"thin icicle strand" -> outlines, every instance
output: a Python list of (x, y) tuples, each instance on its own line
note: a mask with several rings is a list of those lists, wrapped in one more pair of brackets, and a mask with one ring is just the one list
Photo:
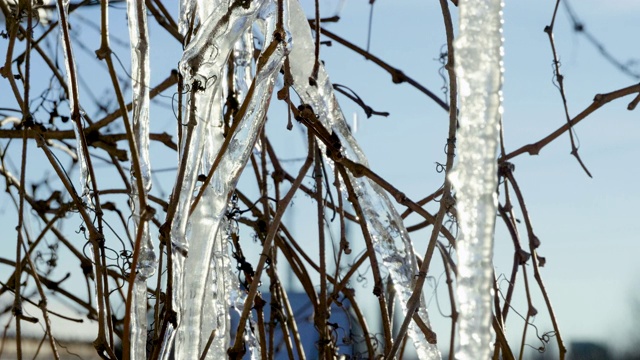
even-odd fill
[(149, 41), (146, 11), (144, 4), (137, 1), (128, 1), (128, 15), (132, 54), (133, 99), (132, 124), (142, 181), (144, 189), (139, 189), (132, 166), (131, 175), (133, 216), (137, 226), (144, 226), (142, 246), (137, 267), (137, 274), (143, 281), (154, 275), (156, 268), (156, 256), (153, 250), (153, 245), (149, 233), (149, 226), (147, 221), (140, 224), (141, 209), (139, 205), (142, 197), (147, 202), (148, 194), (152, 187), (151, 176), (151, 168), (149, 150), (149, 113), (150, 103), (149, 94), (150, 72)]
[(149, 84), (150, 80), (149, 47), (149, 39), (145, 4), (139, 1), (129, 0), (127, 4), (127, 14), (131, 48), (132, 85), (133, 89), (132, 127), (141, 174), (143, 189), (139, 189), (133, 164), (131, 168), (131, 199), (132, 215), (135, 225), (135, 232), (142, 230), (141, 244), (137, 266), (137, 272), (134, 287), (132, 304), (130, 354), (132, 359), (146, 359), (147, 327), (147, 279), (155, 273), (156, 265), (156, 259), (150, 234), (148, 221), (141, 221), (142, 212), (141, 203), (146, 203), (147, 195), (151, 188), (151, 168), (149, 156)]
[[(70, 30), (61, 28), (60, 33), (61, 43), (64, 57), (64, 61), (67, 78), (68, 95), (69, 105), (72, 113), (79, 104), (74, 103), (77, 100), (73, 94), (77, 94), (78, 87), (75, 79), (72, 75), (74, 65), (73, 62), (73, 50), (70, 43), (67, 43), (64, 32)], [(81, 137), (82, 129), (74, 124), (74, 131), (77, 146), (76, 150), (80, 172), (81, 195), (88, 206), (92, 206), (89, 184), (91, 179), (85, 156), (85, 151)], [(68, 10), (69, 4), (69, 0), (58, 0), (56, 3), (59, 19), (63, 17), (68, 19), (69, 15)]]
[[(218, 324), (216, 313), (220, 299), (213, 297), (215, 282), (219, 274), (210, 274), (216, 270), (212, 258), (218, 250), (216, 227), (223, 217), (215, 218), (215, 209), (222, 206), (216, 202), (226, 201), (218, 197), (208, 188), (203, 192), (202, 206), (198, 206), (190, 218), (190, 228), (188, 235), (190, 248), (198, 250), (190, 254), (185, 263), (185, 273), (194, 275), (185, 278), (185, 304), (190, 304), (185, 308), (184, 324), (194, 331), (187, 336), (194, 336), (189, 342), (200, 342), (191, 346), (201, 350), (208, 340), (212, 330), (216, 331), (213, 346), (226, 336), (226, 323)], [(220, 86), (210, 104), (201, 104), (201, 106), (210, 106), (210, 119), (205, 130), (203, 153), (200, 173), (206, 173), (212, 166), (216, 155), (219, 151), (224, 140), (223, 135), (223, 105), (226, 94), (224, 86)], [(220, 351), (220, 347), (212, 346), (206, 357), (214, 359), (225, 357), (225, 353)], [(227, 76), (222, 76), (223, 81)], [(208, 271), (202, 271), (206, 267)]]
[(455, 359), (467, 360), (476, 359), (489, 359), (492, 351), (491, 340), (492, 336), (491, 325), (493, 290), (492, 262), (494, 229), (497, 207), (497, 152), (501, 103), (502, 61), (502, 0), (460, 0), (460, 34), (455, 44), (456, 54), (456, 72), (459, 78), (460, 100), (460, 110), (458, 140), (458, 162), (450, 178), (456, 191), (459, 234), (456, 251), (458, 259), (457, 295), (459, 306), (458, 331), (459, 343)]
[[(374, 245), (375, 251), (392, 278), (404, 314), (406, 314), (406, 303), (413, 292), (414, 277), (417, 273), (417, 266), (411, 241), (400, 217), (385, 191), (368, 178), (350, 177), (363, 211)], [(325, 126), (340, 137), (345, 157), (367, 166), (367, 160), (347, 126), (344, 116), (337, 102), (332, 86), (321, 64), (316, 87), (310, 86), (308, 80), (312, 72), (314, 61), (314, 45), (306, 17), (298, 2), (292, 0), (288, 2), (291, 15), (291, 30), (294, 35), (292, 52), (289, 56), (294, 83), (294, 88), (303, 102), (311, 105)], [(408, 331), (420, 359), (441, 359), (436, 345), (428, 343), (422, 332), (413, 321)], [(421, 319), (429, 326), (429, 319), (423, 298), (418, 313)], [(397, 247), (396, 241), (403, 242), (404, 249)]]

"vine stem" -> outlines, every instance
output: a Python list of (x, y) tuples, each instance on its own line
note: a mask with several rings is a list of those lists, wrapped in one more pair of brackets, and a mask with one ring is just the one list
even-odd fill
[(554, 330), (557, 342), (560, 360), (564, 360), (567, 350), (564, 344), (557, 320), (549, 297), (545, 287), (539, 270), (540, 265), (536, 249), (540, 246), (540, 242), (534, 232), (527, 208), (524, 199), (523, 195), (511, 171), (507, 171), (506, 174), (513, 187), (515, 193), (522, 212), (526, 227), (529, 240), (529, 246), (531, 254), (532, 264), (535, 278), (545, 301)]
[[(269, 228), (266, 239), (263, 244), (263, 250), (255, 270), (255, 274), (251, 283), (239, 322), (239, 324), (245, 324), (247, 320), (260, 283), (259, 279), (269, 256), (269, 252), (283, 216), (287, 208), (312, 165), (314, 157), (314, 138), (310, 133), (308, 136), (308, 155), (289, 191), (278, 205), (276, 213)], [(228, 351), (229, 355), (236, 354), (240, 354), (244, 343), (242, 339), (244, 334), (245, 326), (239, 326), (237, 330), (233, 345)]]

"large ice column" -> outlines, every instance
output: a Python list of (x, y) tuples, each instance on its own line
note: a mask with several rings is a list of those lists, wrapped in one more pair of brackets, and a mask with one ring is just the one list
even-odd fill
[[(205, 143), (214, 147), (210, 131), (212, 126), (219, 126), (221, 119), (211, 117), (219, 113), (216, 109), (216, 99), (221, 87), (222, 73), (229, 55), (238, 37), (253, 21), (261, 5), (260, 1), (251, 2), (247, 8), (236, 2), (228, 6), (229, 1), (221, 1), (213, 6), (201, 6), (196, 9), (193, 1), (181, 0), (180, 28), (181, 34), (187, 34), (191, 17), (201, 14), (198, 18), (199, 28), (197, 33), (189, 37), (179, 67), (190, 96), (184, 103), (188, 104), (186, 109), (182, 109), (187, 128), (180, 144), (180, 154), (186, 154), (181, 160), (180, 167), (186, 169), (176, 183), (180, 185), (173, 192), (178, 204), (171, 226), (170, 234), (173, 253), (173, 283), (172, 302), (177, 314), (179, 337), (175, 345), (177, 359), (199, 358), (200, 342), (200, 335), (199, 331), (204, 280), (209, 268), (208, 263), (198, 269), (197, 273), (185, 276), (187, 258), (185, 254), (194, 257), (204, 251), (210, 251), (211, 247), (200, 249), (202, 243), (196, 243), (190, 253), (191, 244), (187, 237), (187, 230), (190, 219), (190, 209), (197, 178), (201, 171), (202, 160)], [(220, 216), (208, 212), (206, 218), (199, 218), (195, 211), (196, 234), (201, 231), (200, 226), (210, 226), (205, 232), (215, 234), (214, 218)], [(175, 329), (170, 328), (163, 340), (162, 358), (168, 357), (171, 343), (175, 335)], [(190, 302), (190, 299), (199, 299), (199, 302)], [(207, 239), (195, 239), (206, 243)], [(196, 260), (202, 260), (208, 257), (202, 256)], [(211, 11), (207, 15), (202, 11)]]
[(458, 222), (460, 231), (456, 249), (458, 260), (457, 294), (459, 307), (458, 348), (456, 354), (456, 359), (489, 359), (490, 353), (493, 280), (492, 271), (493, 237), (497, 206), (497, 163), (496, 159), (501, 109), (502, 53), (502, 0), (460, 0), (460, 33), (455, 43), (456, 57), (456, 73), (459, 79), (460, 109), (458, 139), (458, 162), (450, 178), (456, 191)]
[[(147, 327), (147, 279), (155, 273), (156, 259), (150, 234), (148, 220), (142, 219), (144, 210), (141, 205), (146, 203), (148, 193), (151, 188), (151, 168), (149, 156), (149, 104), (150, 72), (149, 39), (145, 4), (139, 1), (129, 0), (127, 4), (127, 15), (131, 47), (131, 60), (133, 96), (132, 119), (131, 130), (134, 138), (140, 174), (136, 174), (136, 166), (132, 163), (131, 170), (131, 199), (132, 215), (135, 225), (136, 232), (142, 234), (137, 265), (132, 302), (130, 354), (132, 359), (146, 359)], [(139, 188), (136, 176), (140, 176), (143, 189)], [(137, 160), (132, 156), (132, 162)]]
[[(179, 312), (179, 324), (176, 337), (175, 352), (176, 359), (198, 359), (210, 334), (215, 330), (215, 336), (206, 358), (216, 359), (226, 357), (228, 312), (231, 293), (222, 281), (228, 274), (229, 261), (221, 225), (228, 201), (240, 174), (246, 164), (259, 132), (264, 124), (276, 77), (289, 47), (286, 43), (270, 44), (271, 54), (263, 53), (254, 80), (240, 111), (242, 118), (236, 117), (235, 131), (223, 138), (222, 115), (222, 88), (223, 70), (233, 46), (254, 21), (264, 2), (254, 1), (247, 7), (234, 1), (228, 6), (209, 7), (211, 12), (186, 48), (180, 66), (186, 84), (199, 87), (192, 94), (190, 101), (195, 107), (196, 122), (194, 132), (197, 136), (198, 146), (193, 146), (193, 139), (188, 151), (192, 152), (187, 161), (192, 173), (186, 173), (184, 177), (191, 177), (180, 192), (178, 213), (172, 225), (172, 244), (182, 251), (188, 253), (187, 259), (179, 252), (174, 253), (174, 288), (179, 289), (174, 296)], [(194, 182), (196, 174), (208, 174), (215, 163), (217, 167), (211, 174), (210, 181), (197, 191), (203, 193), (191, 215), (189, 213), (193, 199)], [(227, 140), (229, 145), (223, 150), (222, 145)], [(199, 16), (203, 16), (202, 8), (198, 8)]]
[[(212, 259), (198, 256), (195, 252), (211, 253), (214, 236), (219, 230), (221, 220), (226, 208), (226, 203), (235, 187), (237, 181), (248, 160), (249, 156), (266, 118), (266, 113), (278, 71), (282, 64), (287, 49), (281, 43), (256, 74), (252, 96), (248, 100), (248, 105), (235, 133), (231, 135), (228, 147), (224, 153), (213, 175), (210, 185), (204, 191), (203, 195), (208, 196), (199, 202), (190, 220), (192, 225), (190, 238), (195, 242), (198, 237), (211, 240), (197, 247), (190, 245), (189, 255), (184, 268), (190, 274), (184, 277), (183, 287), (184, 293), (184, 316), (180, 325), (176, 350), (176, 359), (192, 359), (195, 350), (202, 350), (199, 341), (202, 322), (200, 317), (206, 312), (203, 308), (204, 295), (202, 289), (213, 291), (211, 284), (207, 284), (207, 273)], [(224, 259), (215, 258), (228, 256), (219, 243), (214, 254), (214, 261), (218, 261), (217, 269), (225, 269)], [(225, 336), (224, 332), (218, 336)], [(198, 210), (202, 207), (205, 211)], [(218, 237), (218, 242), (223, 238)]]
[[(403, 314), (407, 311), (406, 304), (413, 292), (415, 277), (418, 271), (412, 243), (400, 217), (385, 191), (367, 177), (350, 177), (363, 210), (377, 256), (392, 278), (396, 292), (402, 306)], [(312, 74), (314, 62), (314, 44), (306, 17), (297, 0), (287, 1), (291, 15), (291, 31), (293, 35), (293, 48), (289, 58), (294, 82), (294, 88), (304, 103), (311, 105), (325, 127), (339, 136), (346, 157), (367, 166), (367, 159), (349, 130), (345, 119), (336, 99), (332, 86), (322, 65), (320, 67), (316, 81), (317, 86), (309, 86), (309, 78)], [(408, 331), (420, 359), (441, 359), (437, 345), (429, 343), (420, 329), (412, 322)], [(423, 298), (418, 313), (421, 319), (429, 326), (429, 320)], [(396, 241), (403, 242), (404, 249), (396, 246)]]

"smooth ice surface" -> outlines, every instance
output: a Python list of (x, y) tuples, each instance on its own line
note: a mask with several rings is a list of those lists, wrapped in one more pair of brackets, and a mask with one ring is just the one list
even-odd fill
[(146, 359), (147, 325), (147, 279), (155, 273), (156, 266), (156, 256), (154, 252), (150, 234), (148, 221), (141, 221), (142, 211), (141, 202), (146, 203), (148, 193), (151, 188), (151, 167), (149, 157), (149, 97), (150, 79), (149, 38), (147, 24), (146, 8), (143, 2), (135, 1), (127, 1), (127, 15), (131, 47), (131, 60), (133, 96), (133, 103), (131, 123), (140, 170), (140, 176), (143, 188), (139, 190), (133, 163), (131, 167), (131, 199), (132, 215), (135, 225), (134, 234), (140, 231), (142, 235), (136, 273), (132, 303), (130, 354), (132, 359)]
[(134, 285), (132, 300), (133, 307), (131, 315), (130, 350), (130, 359), (134, 360), (147, 359), (147, 306), (147, 290), (146, 281), (136, 279)]
[(493, 238), (497, 204), (497, 163), (496, 159), (501, 108), (502, 52), (502, 0), (460, 0), (460, 30), (458, 39), (455, 43), (456, 57), (456, 72), (459, 79), (460, 99), (460, 111), (458, 139), (458, 162), (450, 178), (456, 191), (459, 234), (457, 245), (458, 267), (457, 292), (459, 310), (458, 325), (459, 343), (455, 358), (464, 360), (489, 359), (491, 352), (491, 316), (493, 269), (492, 264)]
[[(400, 217), (385, 191), (372, 181), (365, 177), (350, 177), (359, 200), (373, 241), (376, 254), (392, 278), (404, 314), (406, 314), (406, 304), (413, 292), (414, 280), (417, 270), (412, 243)], [(344, 155), (355, 162), (367, 165), (366, 157), (351, 134), (334, 94), (333, 88), (323, 67), (320, 66), (316, 87), (310, 86), (308, 80), (311, 75), (314, 62), (314, 44), (305, 14), (296, 0), (287, 1), (289, 6), (291, 31), (293, 39), (293, 48), (290, 55), (291, 70), (294, 80), (294, 88), (304, 103), (311, 105), (325, 127), (339, 136), (343, 147)], [(436, 345), (430, 344), (414, 322), (411, 323), (408, 333), (412, 340), (420, 359), (440, 359), (440, 354)], [(429, 326), (427, 310), (423, 298), (418, 313), (422, 320)], [(396, 240), (403, 243), (404, 249), (396, 247)]]

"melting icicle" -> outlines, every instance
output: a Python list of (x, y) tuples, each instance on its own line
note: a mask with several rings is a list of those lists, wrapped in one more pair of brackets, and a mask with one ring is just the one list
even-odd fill
[[(78, 89), (76, 78), (71, 75), (75, 73), (73, 61), (73, 51), (70, 44), (66, 40), (69, 34), (69, 28), (61, 28), (60, 33), (62, 47), (67, 78), (68, 98), (71, 111), (71, 117), (81, 116), (80, 112), (73, 114), (79, 108), (79, 104), (76, 104)], [(87, 205), (92, 206), (89, 187), (90, 179), (90, 175), (85, 156), (85, 151), (83, 143), (81, 139), (82, 129), (76, 124), (74, 124), (74, 131), (76, 139), (78, 162), (80, 170), (80, 175), (81, 195)], [(64, 18), (68, 19), (68, 15), (69, 0), (58, 0), (56, 3), (59, 18)]]
[(459, 305), (459, 347), (456, 354), (456, 359), (488, 359), (491, 351), (491, 306), (493, 287), (492, 265), (493, 237), (497, 204), (497, 163), (496, 159), (501, 105), (502, 57), (502, 0), (460, 0), (460, 35), (455, 44), (456, 54), (456, 72), (459, 78), (460, 100), (460, 111), (458, 139), (458, 163), (450, 178), (456, 190), (458, 218), (460, 233), (457, 245), (458, 267), (457, 294)]
[[(214, 188), (210, 186), (205, 189), (199, 205), (190, 217), (188, 234), (190, 254), (184, 263), (184, 272), (189, 275), (184, 278), (184, 282), (180, 285), (183, 289), (183, 303), (181, 327), (178, 331), (176, 346), (177, 358), (194, 358), (198, 357), (212, 330), (216, 330), (216, 340), (226, 334), (215, 324), (203, 319), (211, 316), (217, 304), (212, 301), (206, 301), (212, 291), (211, 280), (208, 276), (211, 270), (214, 247), (217, 247), (216, 230), (222, 217), (218, 210), (224, 207), (227, 200), (215, 193)], [(202, 109), (207, 118), (201, 120), (200, 129), (203, 133), (203, 143), (200, 173), (206, 173), (212, 166), (215, 158), (220, 149), (223, 142), (223, 129), (220, 124), (222, 120), (222, 105), (225, 98), (221, 87), (216, 85), (216, 89), (205, 89), (213, 94), (208, 96), (199, 96), (195, 99), (198, 109)], [(213, 346), (208, 352), (208, 358), (219, 358), (224, 357), (224, 352), (220, 353), (217, 348)]]
[[(220, 275), (210, 272), (225, 269), (229, 260), (221, 236), (216, 236), (226, 209), (227, 202), (242, 170), (246, 164), (259, 132), (264, 123), (275, 80), (287, 50), (286, 45), (280, 44), (257, 72), (248, 105), (235, 133), (231, 134), (229, 145), (222, 157), (208, 187), (204, 189), (202, 197), (191, 216), (189, 212), (197, 174), (208, 173), (222, 145), (222, 92), (219, 79), (223, 79), (223, 71), (232, 48), (238, 39), (251, 25), (263, 3), (255, 0), (247, 9), (235, 2), (227, 8), (223, 6), (209, 7), (213, 13), (208, 14), (197, 33), (186, 47), (180, 66), (186, 84), (197, 85), (200, 89), (192, 93), (191, 102), (196, 105), (196, 121), (193, 138), (189, 144), (184, 141), (181, 145), (183, 152), (188, 145), (190, 152), (186, 164), (185, 178), (180, 190), (178, 209), (172, 225), (171, 240), (177, 251), (174, 255), (174, 303), (179, 311), (176, 341), (176, 359), (193, 359), (199, 357), (212, 330), (216, 329), (216, 336), (207, 356), (213, 359), (226, 357), (226, 346), (219, 346), (228, 336), (222, 320), (215, 324), (209, 321), (205, 325), (203, 318), (208, 320), (213, 312), (221, 319), (226, 319), (228, 302), (227, 295), (220, 296), (220, 284), (216, 285), (211, 279)], [(188, 250), (190, 255), (186, 258), (179, 253)]]
[[(240, 174), (247, 162), (259, 132), (263, 125), (266, 118), (266, 112), (273, 90), (275, 79), (282, 64), (286, 50), (283, 45), (278, 45), (277, 49), (257, 73), (254, 81), (255, 87), (245, 114), (241, 120), (235, 133), (231, 135), (230, 143), (213, 175), (211, 186), (205, 189), (203, 196), (191, 218), (190, 247), (200, 253), (206, 252), (210, 255), (205, 258), (192, 251), (185, 264), (185, 271), (190, 275), (184, 279), (185, 296), (184, 303), (186, 315), (181, 326), (178, 331), (177, 358), (191, 359), (190, 352), (194, 349), (201, 349), (200, 339), (203, 296), (201, 289), (212, 288), (206, 283), (207, 273), (201, 269), (208, 269), (211, 261), (211, 248), (214, 238), (196, 248), (194, 244), (198, 237), (204, 238), (211, 237), (218, 231), (221, 219), (226, 209), (226, 203), (235, 187)], [(203, 226), (195, 226), (204, 222)], [(185, 336), (180, 336), (184, 330)], [(225, 351), (222, 356), (227, 356)]]
[(147, 279), (155, 273), (156, 265), (156, 259), (149, 231), (148, 221), (142, 219), (143, 211), (141, 204), (146, 203), (147, 195), (151, 188), (151, 169), (149, 157), (149, 87), (150, 75), (149, 52), (149, 40), (147, 24), (146, 9), (143, 2), (137, 1), (128, 1), (127, 6), (128, 23), (131, 47), (131, 59), (133, 95), (132, 128), (133, 132), (143, 188), (139, 190), (133, 163), (131, 167), (131, 200), (132, 214), (136, 227), (136, 231), (141, 231), (142, 235), (132, 302), (133, 308), (131, 319), (131, 334), (130, 349), (131, 359), (146, 359), (147, 327)]
[[(417, 272), (417, 266), (411, 241), (399, 215), (390, 201), (385, 191), (372, 181), (364, 177), (360, 178), (350, 177), (363, 209), (365, 219), (369, 228), (376, 252), (392, 278), (404, 314), (406, 314), (406, 304), (413, 291), (414, 277)], [(304, 103), (311, 105), (327, 128), (333, 130), (340, 138), (346, 157), (367, 166), (367, 160), (348, 128), (345, 118), (338, 104), (331, 84), (324, 69), (320, 66), (316, 87), (309, 85), (308, 79), (312, 72), (314, 61), (314, 45), (306, 17), (298, 2), (287, 1), (290, 13), (291, 30), (294, 35), (293, 48), (289, 57), (294, 81), (294, 88)], [(420, 359), (440, 359), (440, 354), (436, 345), (428, 343), (422, 332), (413, 321), (408, 331)], [(421, 319), (429, 326), (428, 315), (423, 298), (418, 313)], [(396, 240), (403, 241), (404, 249), (396, 247)]]
[[(180, 357), (183, 349), (188, 346), (187, 354), (196, 354), (191, 358), (197, 358), (199, 340), (186, 337), (184, 331), (193, 331), (182, 325), (181, 321), (185, 307), (184, 298), (190, 294), (183, 294), (184, 289), (192, 289), (184, 283), (185, 258), (183, 254), (188, 253), (187, 227), (192, 196), (200, 168), (204, 145), (203, 139), (209, 126), (219, 123), (219, 119), (211, 119), (213, 100), (219, 88), (221, 74), (231, 50), (241, 31), (251, 24), (260, 5), (253, 1), (248, 9), (237, 5), (230, 7), (221, 5), (206, 7), (212, 11), (201, 21), (199, 30), (186, 46), (179, 67), (186, 85), (194, 96), (184, 103), (193, 103), (196, 117), (192, 119), (190, 109), (185, 110), (185, 118), (189, 126), (193, 126), (193, 134), (187, 144), (187, 135), (183, 137), (180, 146), (180, 154), (188, 153), (187, 159), (182, 159), (184, 168), (183, 178), (178, 181), (180, 188), (173, 190), (179, 204), (172, 222), (170, 232), (174, 261), (172, 302), (178, 312), (177, 318), (182, 334), (176, 345), (176, 352)], [(187, 33), (191, 18), (194, 14), (194, 1), (182, 0), (181, 4), (180, 19), (180, 30), (183, 35)], [(169, 357), (170, 345), (176, 335), (172, 326), (163, 340), (162, 351), (163, 360)], [(216, 228), (208, 230), (215, 233)], [(201, 251), (196, 248), (194, 252)], [(201, 306), (201, 301), (196, 306)], [(188, 127), (187, 132), (191, 131)]]
[[(192, 346), (201, 350), (207, 342), (212, 331), (215, 331), (215, 337), (206, 357), (210, 359), (224, 358), (226, 348), (218, 346), (224, 341), (228, 342), (227, 326), (226, 322), (219, 321), (218, 312), (221, 303), (226, 304), (224, 293), (220, 293), (217, 288), (217, 281), (225, 279), (219, 275), (218, 268), (222, 265), (215, 256), (220, 255), (221, 247), (226, 248), (226, 243), (219, 239), (220, 235), (216, 230), (224, 219), (223, 215), (217, 213), (218, 209), (224, 208), (225, 199), (210, 186), (204, 190), (201, 206), (196, 208), (190, 219), (191, 224), (189, 233), (190, 247), (197, 250), (197, 254), (190, 255), (185, 264), (185, 273), (194, 275), (194, 278), (185, 279), (185, 284), (193, 284), (201, 287), (187, 295), (185, 302), (196, 306), (187, 306), (185, 310), (185, 324), (189, 324), (195, 332), (192, 336), (199, 337), (199, 344)], [(213, 165), (216, 155), (220, 151), (223, 141), (223, 128), (222, 124), (224, 99), (226, 99), (225, 87), (221, 85), (210, 105), (210, 122), (205, 130), (204, 146), (201, 172), (206, 173)], [(227, 78), (225, 73), (221, 79)], [(206, 267), (208, 271), (202, 271)]]

